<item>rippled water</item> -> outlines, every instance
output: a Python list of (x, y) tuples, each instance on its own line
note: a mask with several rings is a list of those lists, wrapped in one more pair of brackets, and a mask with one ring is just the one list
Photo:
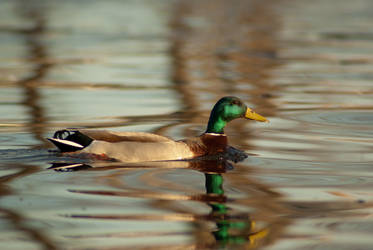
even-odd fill
[[(373, 156), (372, 152), (373, 98), (373, 35), (371, 31), (373, 2), (368, 0), (286, 1), (166, 1), (19, 1), (2, 0), (0, 7), (0, 249), (304, 249), (371, 249), (373, 226), (372, 216)], [(178, 139), (198, 135), (203, 132), (212, 105), (223, 95), (237, 95), (250, 106), (270, 119), (269, 125), (235, 120), (226, 129), (231, 145), (246, 151), (250, 157), (237, 164), (216, 160), (163, 162), (131, 164), (121, 163), (93, 163), (86, 160), (59, 156), (47, 150), (52, 147), (44, 138), (52, 135), (54, 130), (66, 127), (102, 128), (120, 131), (148, 131)]]

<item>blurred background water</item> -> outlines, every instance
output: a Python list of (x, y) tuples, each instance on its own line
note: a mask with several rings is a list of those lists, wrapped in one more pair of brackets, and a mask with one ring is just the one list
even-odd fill
[[(280, 1), (239, 0), (225, 1), (141, 0), (73, 1), (1, 0), (0, 9), (0, 249), (281, 249), (371, 249), (373, 226), (372, 214), (373, 72), (373, 2), (368, 0)], [(94, 168), (73, 172), (59, 172), (48, 169), (52, 163), (74, 161), (48, 152), (51, 146), (45, 139), (57, 129), (68, 127), (100, 128), (121, 131), (142, 131), (158, 133), (177, 139), (198, 135), (203, 132), (212, 106), (221, 96), (237, 95), (251, 107), (271, 120), (269, 125), (237, 120), (228, 125), (226, 131), (232, 145), (249, 153), (249, 157), (228, 170), (218, 162), (167, 162), (142, 165), (114, 164), (99, 164)]]

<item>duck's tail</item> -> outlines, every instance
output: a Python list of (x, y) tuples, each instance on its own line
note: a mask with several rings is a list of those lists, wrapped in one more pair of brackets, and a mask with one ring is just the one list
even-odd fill
[(87, 136), (76, 130), (60, 130), (55, 132), (53, 138), (46, 138), (50, 141), (62, 152), (74, 152), (80, 150), (81, 150), (89, 145), (93, 140), (93, 139)]

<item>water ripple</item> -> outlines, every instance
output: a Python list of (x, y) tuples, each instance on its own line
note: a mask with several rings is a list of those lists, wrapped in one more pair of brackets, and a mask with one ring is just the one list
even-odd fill
[(312, 124), (316, 124), (329, 126), (350, 126), (356, 129), (370, 129), (373, 123), (373, 112), (369, 111), (363, 111), (357, 110), (353, 111), (349, 110), (345, 111), (346, 110), (335, 110), (326, 112), (325, 111), (296, 114), (293, 118), (299, 120), (307, 122)]

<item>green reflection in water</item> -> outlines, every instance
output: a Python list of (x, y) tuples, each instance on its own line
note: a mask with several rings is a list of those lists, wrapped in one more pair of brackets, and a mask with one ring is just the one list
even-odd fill
[(216, 241), (220, 246), (224, 247), (231, 244), (235, 245), (239, 244), (239, 245), (248, 243), (252, 247), (256, 246), (258, 240), (263, 238), (268, 235), (268, 230), (265, 229), (255, 232), (255, 222), (251, 220), (249, 216), (246, 215), (232, 216), (229, 213), (230, 210), (226, 203), (228, 199), (224, 194), (223, 183), (223, 178), (222, 174), (214, 173), (205, 173), (206, 182), (205, 185), (207, 194), (216, 195), (218, 202), (208, 202), (208, 204), (212, 209), (209, 216), (216, 222), (217, 230), (212, 232)]

